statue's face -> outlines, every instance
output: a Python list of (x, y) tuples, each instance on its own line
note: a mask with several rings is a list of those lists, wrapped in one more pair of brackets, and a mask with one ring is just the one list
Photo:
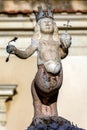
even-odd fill
[(49, 33), (53, 33), (54, 29), (53, 20), (49, 18), (42, 18), (44, 19), (40, 19), (39, 23), (40, 27), (40, 31), (44, 33), (51, 34)]

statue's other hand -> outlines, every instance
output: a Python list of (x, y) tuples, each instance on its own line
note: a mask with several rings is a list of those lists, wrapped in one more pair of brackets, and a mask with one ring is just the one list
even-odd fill
[(16, 50), (16, 47), (12, 45), (9, 45), (6, 47), (6, 51), (10, 54), (15, 54)]
[(69, 34), (66, 32), (62, 34), (60, 38), (60, 41), (64, 44), (65, 48), (69, 48), (71, 44), (71, 39), (72, 39), (70, 34)]

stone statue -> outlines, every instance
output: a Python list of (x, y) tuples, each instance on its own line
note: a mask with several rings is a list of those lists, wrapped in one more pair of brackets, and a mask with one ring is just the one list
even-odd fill
[(31, 44), (27, 49), (23, 51), (18, 49), (14, 46), (12, 45), (8, 45), (7, 48), (7, 52), (11, 54), (13, 54), (20, 58), (25, 59), (29, 57), (36, 51), (37, 51), (37, 62), (38, 70), (34, 80), (31, 88), (34, 104), (35, 111), (34, 115), (35, 119), (37, 116), (56, 116), (58, 115), (57, 111), (57, 107), (56, 102), (57, 104), (57, 98), (59, 90), (62, 84), (62, 77), (63, 79), (62, 68), (61, 59), (65, 58), (67, 56), (68, 52), (68, 48), (70, 47), (71, 41), (71, 36), (67, 33), (66, 35), (65, 33), (59, 38), (57, 25), (56, 24), (53, 19), (54, 18), (44, 16), (43, 18), (39, 16), (41, 18), (39, 18), (35, 27), (35, 31), (33, 36), (31, 40)]
[(29, 57), (36, 51), (37, 51), (37, 72), (35, 77), (32, 83), (31, 88), (32, 95), (33, 99), (34, 111), (34, 119), (46, 118), (51, 117), (55, 119), (58, 117), (57, 105), (57, 101), (59, 90), (62, 84), (63, 78), (63, 73), (61, 59), (64, 59), (68, 54), (68, 50), (71, 44), (71, 36), (67, 32), (63, 34), (59, 37), (58, 30), (58, 28), (53, 18), (52, 11), (48, 8), (46, 12), (43, 12), (42, 8), (40, 7), (38, 8), (39, 12), (37, 13), (33, 12), (35, 13), (37, 23), (36, 23), (35, 27), (35, 31), (33, 36), (31, 40), (31, 44), (28, 48), (23, 51), (18, 49), (14, 46), (12, 45), (8, 45), (6, 49), (8, 53), (13, 54), (20, 58), (25, 59)]

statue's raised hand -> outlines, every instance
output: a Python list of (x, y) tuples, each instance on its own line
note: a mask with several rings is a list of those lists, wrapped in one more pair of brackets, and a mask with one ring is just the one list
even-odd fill
[(15, 54), (16, 50), (16, 47), (12, 45), (9, 45), (6, 47), (6, 51), (10, 54)]
[(62, 34), (60, 38), (60, 42), (64, 45), (65, 48), (69, 48), (71, 44), (71, 35), (66, 32)]

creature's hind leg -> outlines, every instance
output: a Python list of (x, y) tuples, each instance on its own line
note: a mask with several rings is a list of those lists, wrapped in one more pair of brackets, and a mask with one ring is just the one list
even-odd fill
[(39, 117), (43, 116), (42, 115), (42, 104), (36, 92), (34, 84), (34, 81), (32, 82), (31, 91), (33, 99), (34, 111), (34, 118)]
[(50, 105), (51, 111), (51, 116), (58, 116), (57, 106), (57, 102), (55, 102)]
[(41, 103), (41, 101), (38, 96), (35, 89), (34, 82), (34, 80), (31, 87), (32, 96), (33, 98), (34, 112), (34, 119), (37, 118), (41, 118), (49, 116), (57, 116), (57, 106), (56, 102), (55, 102), (50, 105), (45, 105)]

